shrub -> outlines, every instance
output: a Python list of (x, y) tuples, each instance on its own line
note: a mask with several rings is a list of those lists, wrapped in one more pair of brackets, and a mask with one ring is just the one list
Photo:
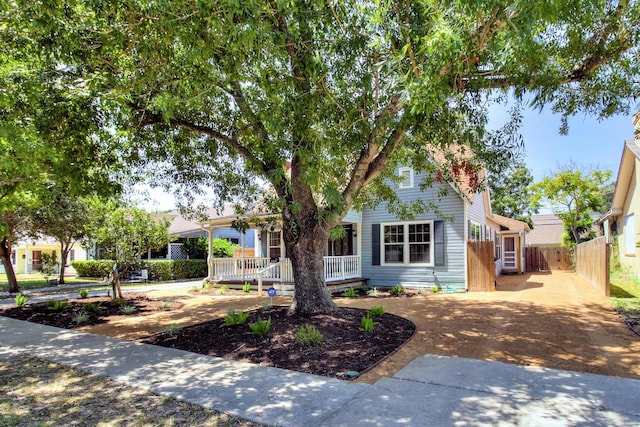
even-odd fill
[(127, 302), (126, 299), (122, 298), (115, 298), (110, 301), (110, 306), (112, 307), (116, 307), (120, 306), (121, 307), (125, 305), (126, 305)]
[(229, 290), (229, 287), (226, 285), (222, 285), (218, 290), (218, 294), (222, 295), (226, 294)]
[(261, 309), (264, 311), (268, 310), (272, 308), (272, 304), (269, 302), (262, 302), (261, 305)]
[(56, 312), (60, 312), (69, 307), (69, 303), (66, 299), (64, 300), (49, 300), (45, 302), (45, 305), (48, 310)]
[(89, 293), (89, 289), (85, 288), (84, 288), (80, 290), (79, 293), (80, 298), (84, 299), (88, 297)]
[(369, 315), (374, 317), (381, 316), (385, 313), (384, 307), (382, 306), (374, 306), (370, 308), (368, 312)]
[(170, 309), (171, 303), (170, 301), (163, 301), (161, 307), (163, 310), (167, 310)]
[(251, 291), (251, 287), (250, 283), (246, 282), (245, 282), (242, 289), (244, 291), (242, 292), (249, 293)]
[(374, 288), (367, 291), (367, 294), (372, 297), (376, 297), (379, 296), (379, 292), (377, 288), (374, 287)]
[(259, 336), (265, 335), (270, 331), (271, 325), (271, 317), (269, 317), (267, 321), (265, 321), (261, 318), (259, 317), (255, 323), (251, 323), (249, 326), (252, 331), (255, 335), (261, 335)]
[(323, 340), (323, 336), (319, 330), (312, 325), (308, 324), (303, 324), (296, 332), (296, 341), (300, 344), (306, 346), (315, 345), (319, 345)]
[(171, 336), (178, 335), (180, 332), (182, 328), (176, 325), (172, 324), (165, 327), (164, 330), (165, 333)]
[(344, 297), (357, 297), (358, 295), (354, 288), (350, 288), (341, 294)]
[(405, 289), (403, 285), (398, 284), (398, 285), (393, 286), (389, 291), (389, 294), (392, 296), (398, 296), (405, 293)]
[(98, 313), (100, 307), (102, 303), (103, 302), (99, 302), (95, 303), (87, 303), (83, 305), (83, 310), (84, 312), (93, 314)]
[(249, 312), (245, 312), (241, 311), (237, 313), (235, 309), (231, 309), (225, 317), (225, 322), (219, 327), (223, 327), (241, 325), (245, 323), (249, 316)]
[(73, 321), (78, 325), (81, 325), (88, 322), (89, 318), (88, 314), (83, 312), (80, 313), (73, 317)]
[(374, 328), (375, 325), (379, 324), (379, 322), (374, 322), (372, 318), (371, 318), (368, 313), (367, 315), (363, 316), (361, 320), (361, 326), (360, 331), (365, 332), (372, 332)]
[(114, 260), (76, 260), (71, 262), (72, 266), (76, 272), (80, 277), (86, 277), (103, 278), (109, 275), (112, 269), (114, 264)]
[(439, 291), (439, 287), (436, 285), (435, 285), (431, 287), (431, 292), (434, 293), (438, 293)]
[(121, 307), (121, 312), (126, 315), (130, 315), (135, 313), (136, 311), (136, 307), (131, 305), (125, 305)]
[(23, 307), (26, 303), (28, 301), (28, 297), (20, 293), (18, 294), (17, 294), (14, 300), (17, 307)]

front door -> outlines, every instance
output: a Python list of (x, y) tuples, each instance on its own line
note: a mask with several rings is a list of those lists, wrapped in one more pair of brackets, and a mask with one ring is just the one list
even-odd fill
[(505, 236), (504, 239), (503, 252), (503, 256), (504, 268), (513, 270), (517, 269), (517, 250), (516, 245), (515, 236)]
[(35, 250), (33, 251), (32, 252), (32, 267), (31, 271), (40, 271), (42, 267), (41, 258), (42, 251), (40, 250)]

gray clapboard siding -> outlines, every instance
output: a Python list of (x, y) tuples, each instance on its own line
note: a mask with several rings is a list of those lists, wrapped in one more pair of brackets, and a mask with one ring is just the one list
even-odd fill
[[(421, 192), (417, 184), (422, 177), (416, 176), (414, 188), (397, 189), (401, 201), (408, 201), (420, 198), (437, 203), (441, 212), (446, 215), (453, 217), (453, 221), (444, 221), (444, 265), (431, 267), (403, 265), (401, 266), (373, 265), (373, 248), (375, 244), (373, 240), (372, 228), (373, 224), (402, 221), (389, 213), (385, 204), (381, 204), (374, 210), (365, 207), (362, 214), (362, 275), (370, 280), (370, 286), (391, 286), (399, 284), (430, 287), (436, 284), (443, 288), (456, 289), (465, 289), (465, 263), (464, 232), (465, 228), (464, 207), (464, 200), (447, 184), (441, 184), (448, 187), (448, 195), (438, 199), (438, 191), (441, 187), (437, 184), (432, 188)], [(416, 221), (423, 220), (437, 221), (441, 219), (432, 212), (427, 212), (415, 218)]]

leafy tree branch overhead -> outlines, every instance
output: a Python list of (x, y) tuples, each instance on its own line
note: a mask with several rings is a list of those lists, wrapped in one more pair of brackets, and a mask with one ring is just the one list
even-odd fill
[[(506, 98), (507, 89), (519, 97), (532, 93), (534, 106), (550, 105), (567, 115), (585, 111), (604, 116), (629, 109), (629, 100), (638, 94), (638, 2), (581, 1), (521, 2), (503, 7), (490, 0), (468, 3), (397, 0), (364, 2), (262, 0), (203, 2), (180, 1), (73, 1), (36, 3), (4, 0), (2, 35), (11, 58), (34, 54), (43, 59), (42, 70), (55, 70), (65, 78), (49, 80), (52, 86), (63, 84), (71, 100), (80, 93), (95, 100), (107, 127), (118, 131), (120, 159), (135, 167), (151, 166), (164, 172), (155, 179), (194, 187), (200, 185), (212, 188), (223, 202), (250, 193), (257, 176), (269, 182), (275, 191), (287, 254), (292, 260), (297, 292), (293, 309), (303, 313), (334, 309), (322, 281), (322, 252), (328, 233), (352, 207), (395, 199), (389, 179), (398, 164), (410, 164), (418, 171), (450, 171), (451, 167), (433, 164), (433, 153), (454, 145), (472, 148), (475, 168), (487, 165), (499, 169), (520, 145), (515, 126), (493, 133), (485, 131), (488, 105)], [(444, 157), (449, 166), (460, 162), (453, 156)]]

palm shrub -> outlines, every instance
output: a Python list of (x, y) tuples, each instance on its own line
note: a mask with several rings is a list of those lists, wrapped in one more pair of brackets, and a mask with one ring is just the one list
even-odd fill
[(361, 326), (360, 331), (365, 332), (372, 332), (374, 328), (375, 325), (379, 324), (379, 322), (374, 322), (372, 318), (371, 318), (368, 313), (367, 315), (363, 316), (361, 320)]
[(28, 301), (28, 297), (20, 293), (18, 294), (17, 294), (14, 300), (17, 307), (23, 307), (26, 303)]
[(271, 325), (271, 317), (267, 318), (269, 319), (265, 321), (261, 318), (259, 316), (257, 320), (255, 323), (251, 323), (249, 326), (252, 331), (255, 335), (261, 335), (259, 336), (265, 335), (270, 331)]
[(318, 345), (322, 342), (324, 338), (321, 332), (316, 328), (312, 325), (308, 324), (303, 324), (296, 332), (296, 341), (300, 344), (306, 346), (314, 345)]
[(225, 322), (219, 327), (223, 327), (241, 325), (245, 323), (249, 316), (249, 312), (244, 312), (242, 311), (238, 312), (234, 309), (230, 309), (225, 317)]

